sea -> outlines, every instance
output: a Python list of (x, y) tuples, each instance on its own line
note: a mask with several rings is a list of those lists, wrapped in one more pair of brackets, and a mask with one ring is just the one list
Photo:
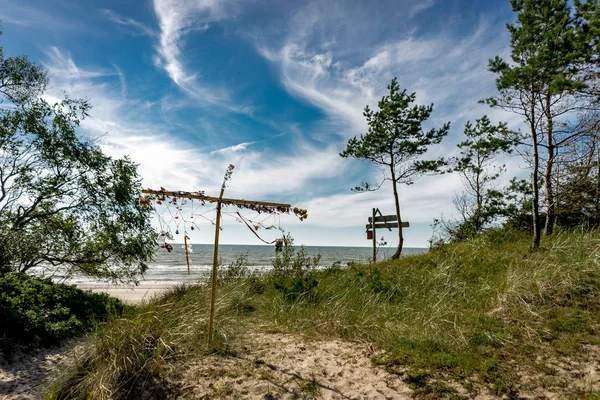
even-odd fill
[[(158, 249), (153, 262), (149, 263), (149, 268), (139, 283), (147, 285), (156, 285), (165, 286), (173, 284), (190, 283), (206, 278), (211, 272), (213, 260), (213, 245), (203, 244), (196, 244), (190, 245), (190, 269), (189, 274), (186, 261), (185, 250), (182, 244), (173, 244), (173, 249), (170, 253), (165, 249)], [(241, 256), (245, 256), (247, 260), (247, 265), (251, 270), (266, 271), (272, 268), (272, 261), (276, 254), (274, 246), (258, 245), (226, 245), (219, 245), (219, 265), (226, 266), (234, 262)], [(367, 247), (304, 246), (309, 257), (321, 256), (319, 266), (324, 268), (338, 262), (344, 267), (353, 262), (362, 263), (368, 263), (372, 256), (372, 247)], [(89, 284), (98, 283), (94, 279), (83, 276), (72, 276), (61, 280), (66, 283), (77, 284)], [(378, 261), (389, 258), (393, 255), (395, 248), (387, 247), (378, 249), (377, 257)], [(403, 248), (403, 255), (413, 255), (427, 252), (428, 248)], [(296, 250), (300, 249), (299, 245)]]

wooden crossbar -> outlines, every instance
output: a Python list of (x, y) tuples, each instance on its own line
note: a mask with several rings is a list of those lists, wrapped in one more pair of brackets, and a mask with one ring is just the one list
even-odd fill
[(224, 204), (249, 205), (255, 205), (271, 207), (277, 207), (291, 209), (291, 204), (256, 201), (240, 199), (222, 198), (221, 200), (217, 197), (208, 196), (200, 193), (177, 191), (143, 189), (142, 194), (158, 195), (168, 197), (175, 197), (191, 199), (196, 199), (211, 202), (220, 202)]
[[(286, 213), (293, 212), (301, 221), (307, 218), (307, 211), (299, 208), (294, 208), (289, 204), (226, 198), (223, 197), (227, 181), (230, 177), (234, 167), (230, 165), (225, 175), (225, 179), (221, 188), (219, 197), (208, 196), (201, 192), (168, 191), (163, 188), (161, 190), (147, 189), (143, 189), (142, 194), (149, 195), (139, 199), (142, 206), (148, 206), (150, 200), (169, 202), (169, 198), (183, 198), (192, 200), (194, 199), (217, 204), (216, 209), (215, 237), (212, 274), (211, 279), (211, 299), (209, 319), (208, 342), (211, 343), (213, 338), (215, 307), (215, 302), (217, 286), (217, 273), (221, 209), (223, 205), (236, 205), (260, 212), (277, 213)], [(186, 249), (186, 257), (188, 265), (188, 274), (190, 269), (189, 262), (189, 257), (187, 245), (187, 235), (184, 238), (184, 245)], [(149, 197), (156, 196), (156, 198)]]

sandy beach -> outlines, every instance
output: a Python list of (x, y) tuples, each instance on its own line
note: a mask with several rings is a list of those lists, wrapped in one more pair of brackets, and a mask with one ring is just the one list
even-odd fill
[(147, 301), (163, 293), (175, 285), (169, 284), (146, 284), (142, 283), (138, 286), (130, 285), (120, 285), (91, 283), (87, 283), (85, 284), (77, 284), (78, 288), (98, 293), (106, 293), (111, 296), (119, 299), (130, 304), (138, 304), (144, 301)]

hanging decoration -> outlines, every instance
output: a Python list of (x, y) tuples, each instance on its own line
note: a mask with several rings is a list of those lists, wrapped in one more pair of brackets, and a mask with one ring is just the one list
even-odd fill
[[(230, 163), (225, 174), (219, 197), (207, 196), (204, 191), (189, 192), (177, 191), (169, 191), (162, 187), (158, 190), (150, 189), (142, 189), (143, 196), (138, 200), (138, 205), (142, 207), (151, 207), (153, 202), (158, 205), (166, 204), (166, 209), (171, 217), (169, 221), (164, 220), (166, 211), (158, 213), (161, 226), (161, 232), (166, 237), (171, 231), (171, 223), (175, 224), (175, 234), (180, 234), (180, 226), (183, 222), (184, 246), (189, 269), (188, 233), (186, 227), (187, 222), (190, 226), (190, 230), (197, 226), (194, 219), (200, 217), (208, 219), (201, 214), (196, 215), (192, 206), (192, 214), (189, 218), (184, 215), (184, 206), (187, 202), (197, 200), (202, 207), (207, 203), (216, 203), (215, 234), (215, 238), (211, 284), (211, 298), (208, 334), (208, 343), (212, 342), (214, 322), (219, 242), (220, 224), (223, 206), (232, 206), (257, 212), (259, 214), (263, 213), (277, 215), (293, 213), (302, 221), (308, 217), (307, 210), (295, 207), (287, 204), (227, 198), (223, 197), (228, 182), (232, 176), (234, 166)], [(252, 224), (252, 220), (247, 220), (238, 212), (238, 216), (255, 235), (263, 242), (276, 245), (276, 249), (282, 249), (285, 242), (285, 237), (269, 242), (261, 238), (256, 231), (260, 228), (261, 224)], [(163, 222), (167, 226), (163, 228)], [(272, 229), (272, 226), (264, 229)], [(173, 214), (171, 207), (175, 210)]]
[(171, 240), (174, 240), (173, 236), (170, 232), (162, 231), (158, 234), (157, 241), (157, 242), (160, 248), (164, 248), (165, 249), (170, 253), (173, 249), (172, 245), (166, 242), (167, 238)]

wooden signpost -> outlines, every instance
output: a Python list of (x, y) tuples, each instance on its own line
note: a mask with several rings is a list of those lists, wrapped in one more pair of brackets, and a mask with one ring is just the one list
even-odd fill
[[(381, 228), (387, 228), (390, 232), (392, 228), (398, 228), (397, 215), (383, 215), (378, 208), (372, 208), (372, 217), (368, 217), (368, 224), (366, 225), (367, 235), (367, 239), (372, 239), (373, 247), (372, 258), (374, 264), (376, 261), (376, 250), (377, 246), (376, 239), (376, 229)], [(409, 222), (402, 221), (402, 228), (407, 228), (410, 226)], [(379, 213), (379, 216), (375, 215)]]
[[(225, 178), (218, 198), (204, 195), (204, 192), (193, 192), (171, 191), (161, 188), (161, 190), (143, 189), (142, 192), (147, 197), (139, 199), (141, 205), (149, 204), (151, 199), (156, 199), (160, 201), (164, 201), (169, 198), (177, 199), (175, 198), (196, 199), (205, 202), (217, 202), (216, 211), (215, 237), (213, 263), (211, 281), (211, 303), (209, 319), (208, 342), (212, 342), (213, 334), (215, 307), (215, 303), (217, 284), (217, 272), (219, 237), (221, 217), (221, 209), (223, 205), (234, 205), (241, 208), (245, 208), (259, 212), (272, 213), (286, 213), (293, 212), (300, 220), (304, 220), (307, 216), (307, 211), (303, 209), (293, 207), (289, 204), (265, 202), (240, 199), (223, 198), (227, 182), (231, 177), (234, 166), (230, 165), (225, 175)], [(187, 258), (187, 237), (184, 237)], [(188, 273), (189, 271), (189, 258), (188, 259)]]

